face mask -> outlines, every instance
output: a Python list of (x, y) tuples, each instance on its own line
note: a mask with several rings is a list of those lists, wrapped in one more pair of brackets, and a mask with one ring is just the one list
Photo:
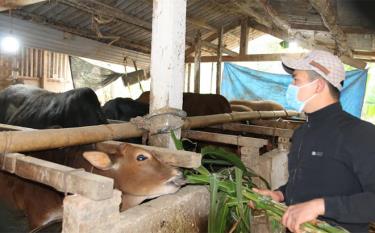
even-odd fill
[(300, 89), (304, 87), (308, 86), (314, 83), (315, 81), (309, 83), (299, 87), (292, 84), (289, 85), (286, 94), (286, 100), (288, 105), (294, 109), (299, 112), (302, 112), (304, 108), (308, 101), (309, 101), (314, 97), (317, 95), (315, 94), (304, 101), (300, 101), (298, 98), (298, 94)]

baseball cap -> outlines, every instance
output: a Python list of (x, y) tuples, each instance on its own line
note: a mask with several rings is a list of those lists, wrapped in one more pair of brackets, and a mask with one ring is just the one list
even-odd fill
[(298, 56), (294, 55), (286, 55), (281, 57), (282, 63), (285, 70), (289, 73), (293, 73), (294, 70), (311, 70), (316, 72), (319, 74), (339, 90), (342, 91), (342, 82), (345, 78), (345, 73), (344, 66), (340, 59), (336, 56), (329, 52), (320, 50), (314, 50), (306, 54), (302, 54)]

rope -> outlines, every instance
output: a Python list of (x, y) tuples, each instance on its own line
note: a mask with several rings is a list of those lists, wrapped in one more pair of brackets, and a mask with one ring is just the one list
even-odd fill
[[(184, 121), (186, 117), (186, 113), (182, 110), (173, 108), (163, 108), (158, 110), (151, 114), (149, 114), (143, 117), (137, 116), (139, 117), (133, 118), (129, 121), (138, 128), (146, 130), (150, 132), (148, 136), (154, 135), (170, 133), (172, 131), (178, 130), (182, 128), (184, 124)], [(183, 119), (179, 122), (177, 126), (166, 125), (155, 132), (151, 132), (151, 123), (152, 119), (156, 117), (157, 117), (168, 115), (175, 116)]]
[[(137, 78), (140, 89), (142, 92), (143, 94), (144, 90), (142, 86), (140, 78), (138, 72), (137, 74)], [(137, 65), (135, 60), (133, 59), (132, 59), (135, 70), (136, 71), (138, 71)]]

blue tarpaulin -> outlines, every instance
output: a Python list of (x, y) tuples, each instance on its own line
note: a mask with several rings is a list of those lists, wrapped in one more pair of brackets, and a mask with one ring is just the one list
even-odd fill
[[(277, 102), (284, 106), (287, 109), (291, 109), (286, 102), (285, 94), (289, 84), (293, 81), (291, 75), (275, 74), (255, 70), (245, 67), (229, 63), (225, 63), (222, 78), (221, 94), (229, 100), (239, 99), (252, 100), (272, 100)], [(344, 110), (355, 116), (360, 117), (365, 94), (367, 75), (368, 70), (355, 70), (346, 72), (346, 77), (340, 99), (342, 105)]]

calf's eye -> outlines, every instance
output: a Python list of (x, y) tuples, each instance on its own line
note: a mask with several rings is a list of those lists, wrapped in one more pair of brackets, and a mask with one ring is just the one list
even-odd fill
[(143, 161), (149, 158), (147, 158), (147, 157), (142, 154), (141, 154), (137, 156), (137, 161)]

